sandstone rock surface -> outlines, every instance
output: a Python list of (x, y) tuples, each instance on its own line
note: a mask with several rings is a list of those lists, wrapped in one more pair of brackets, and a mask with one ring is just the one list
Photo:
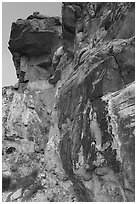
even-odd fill
[[(13, 55), (13, 59), (19, 80), (18, 84), (14, 87), (3, 87), (3, 157), (3, 201), (58, 202), (135, 202), (135, 196), (135, 79), (135, 4), (132, 2), (66, 2), (62, 4), (62, 24), (58, 18), (50, 17), (35, 12), (25, 20), (20, 19), (12, 25), (9, 48)], [(62, 41), (59, 39), (62, 35)]]

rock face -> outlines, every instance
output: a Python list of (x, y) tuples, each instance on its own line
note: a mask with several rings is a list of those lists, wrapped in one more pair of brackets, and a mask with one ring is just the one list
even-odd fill
[[(71, 202), (77, 201), (84, 202), (133, 202), (135, 198), (135, 91), (135, 27), (134, 23), (135, 19), (135, 4), (126, 2), (112, 3), (106, 2), (66, 2), (62, 4), (62, 27), (58, 18), (47, 17), (37, 12), (35, 12), (25, 20), (19, 20), (12, 25), (11, 35), (9, 43), (9, 48), (13, 55), (13, 59), (15, 67), (19, 74), (19, 82), (17, 87), (3, 87), (3, 201), (38, 201)], [(36, 69), (41, 73), (36, 75)], [(62, 41), (59, 40), (62, 34)], [(40, 69), (44, 69), (43, 73)]]

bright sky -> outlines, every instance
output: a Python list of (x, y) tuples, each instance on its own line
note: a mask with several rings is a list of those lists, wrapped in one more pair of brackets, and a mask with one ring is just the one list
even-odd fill
[(15, 69), (13, 64), (12, 57), (9, 50), (8, 49), (8, 44), (10, 33), (12, 22), (14, 22), (18, 19), (20, 18), (25, 19), (35, 11), (38, 11), (43, 14), (51, 16), (61, 16), (61, 2), (3, 2), (2, 5), (2, 86), (13, 85), (17, 82), (16, 74), (15, 73)]

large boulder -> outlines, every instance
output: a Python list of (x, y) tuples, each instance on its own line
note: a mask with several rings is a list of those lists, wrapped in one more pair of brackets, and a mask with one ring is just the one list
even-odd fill
[(51, 66), (54, 53), (61, 44), (61, 39), (60, 41), (62, 30), (61, 21), (59, 17), (48, 17), (41, 14), (38, 14), (38, 12), (34, 12), (33, 15), (30, 16), (26, 19), (18, 19), (16, 22), (12, 23), (10, 38), (9, 43), (9, 49), (11, 52), (13, 56), (13, 61), (16, 68), (17, 78), (19, 78), (19, 82), (21, 83), (29, 81), (43, 80), (47, 80), (53, 75), (53, 71)]
[(58, 46), (60, 42), (59, 38), (61, 34), (61, 23), (59, 18), (53, 17), (46, 17), (42, 19), (37, 18), (27, 19), (18, 19), (16, 22), (12, 23), (12, 25), (9, 43), (9, 49), (12, 53), (15, 52), (23, 53), (29, 56), (40, 56), (44, 54), (50, 54), (55, 51)]

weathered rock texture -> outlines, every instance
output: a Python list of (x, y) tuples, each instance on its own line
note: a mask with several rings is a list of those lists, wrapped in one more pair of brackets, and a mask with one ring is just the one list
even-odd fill
[[(62, 4), (62, 26), (58, 18), (49, 18), (39, 14), (29, 16), (27, 20), (19, 20), (12, 25), (11, 35), (9, 43), (9, 48), (12, 54), (15, 67), (18, 72), (19, 82), (15, 87), (3, 87), (3, 200), (8, 201), (68, 201), (72, 202), (76, 201), (89, 202), (133, 202), (135, 199), (135, 134), (134, 130), (135, 124), (135, 85), (134, 81), (135, 71), (135, 27), (134, 23), (135, 19), (135, 7), (134, 3), (84, 2), (67, 2)], [(27, 61), (27, 67), (22, 64)], [(30, 65), (32, 61), (33, 66)]]

